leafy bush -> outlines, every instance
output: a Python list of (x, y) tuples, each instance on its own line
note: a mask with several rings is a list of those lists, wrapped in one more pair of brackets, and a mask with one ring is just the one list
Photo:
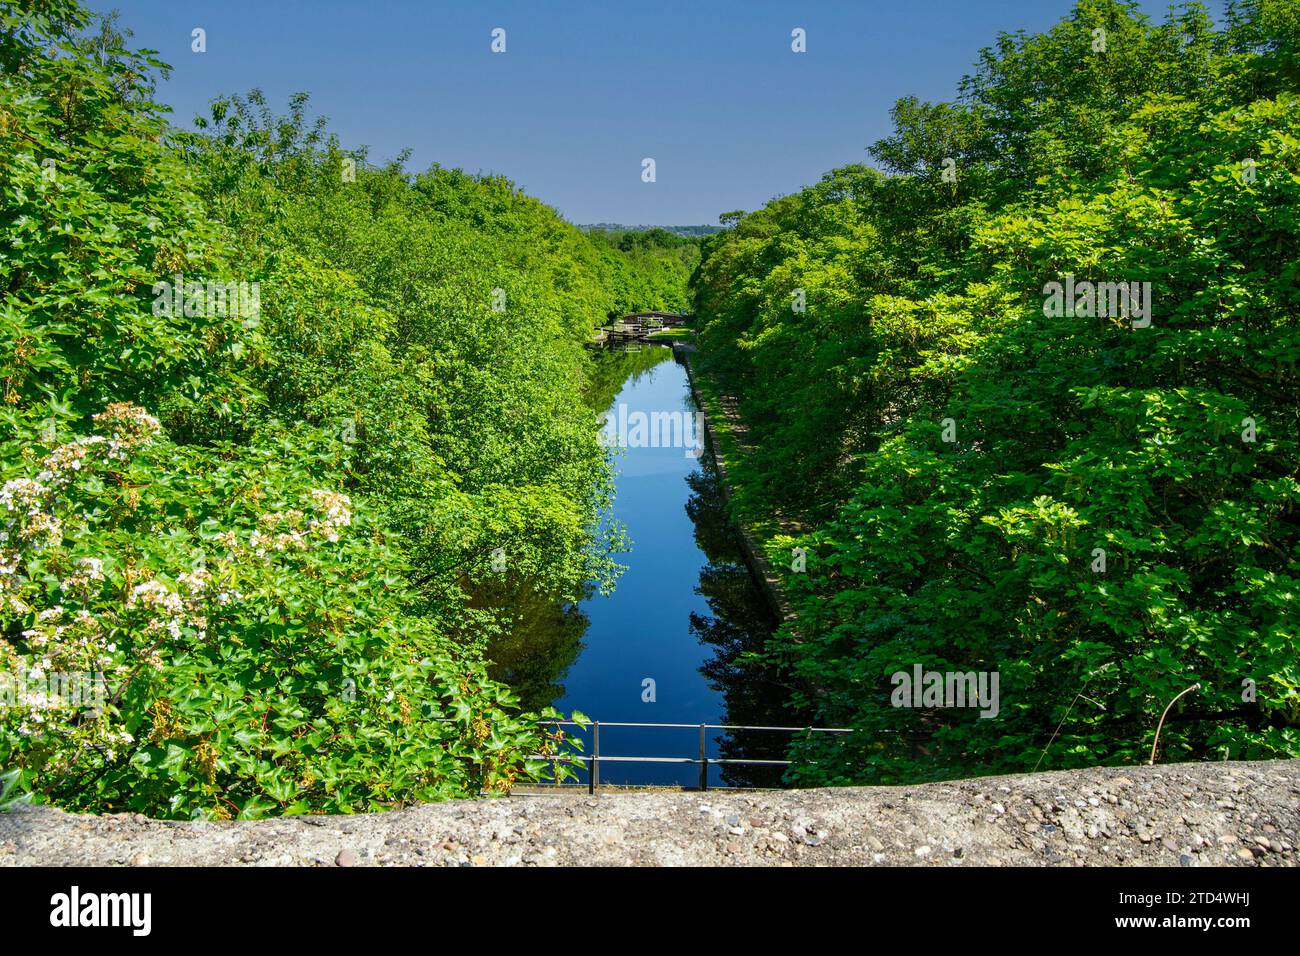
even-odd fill
[[(378, 167), (307, 122), (305, 94), (277, 118), (259, 93), (219, 100), (194, 133), (169, 127), (151, 94), (161, 62), (128, 48), (112, 18), (98, 23), (74, 0), (0, 2), (0, 378), (0, 522), (0, 763), (7, 791), (81, 810), (131, 810), (176, 817), (355, 811), (506, 789), (548, 771), (536, 753), (565, 758), (571, 744), (547, 731), (551, 710), (521, 714), (513, 693), (489, 678), (484, 643), (514, 628), (512, 595), (557, 607), (613, 582), (617, 531), (601, 529), (611, 478), (587, 395), (590, 331), (633, 290), (657, 289), (679, 301), (685, 261), (609, 252), (505, 180), (437, 168), (412, 177), (398, 160)], [(258, 284), (256, 309), (160, 307), (160, 284), (181, 281)], [(91, 699), (72, 700), (52, 677), (103, 675), (72, 687)]]
[[(708, 241), (694, 288), (709, 370), (739, 397), (756, 448), (741, 469), (747, 514), (781, 513), (788, 529), (767, 544), (783, 568), (793, 546), (807, 550), (807, 573), (786, 576), (800, 618), (770, 650), (803, 684), (801, 700), (828, 724), (857, 726), (862, 734), (796, 747), (797, 783), (892, 781), (1146, 759), (1157, 718), (1179, 690), (1201, 683), (1160, 737), (1165, 759), (1300, 755), (1300, 643), (1296, 607), (1300, 545), (1296, 362), (1300, 357), (1300, 108), (1294, 6), (1269, 0), (1240, 6), (1221, 33), (1195, 5), (1155, 27), (1126, 3), (1087, 0), (1046, 34), (1005, 36), (984, 53), (958, 104), (899, 103), (896, 133), (871, 151), (893, 175), (853, 166), (765, 207)], [(918, 665), (937, 671), (999, 671), (1002, 707), (996, 720), (954, 707), (891, 707), (892, 674)], [(1151, 323), (1045, 310), (1046, 282), (1080, 280), (1151, 283)], [(791, 309), (795, 289), (806, 294), (806, 313)], [(1094, 51), (1095, 30), (1106, 30), (1106, 50)]]
[[(0, 490), (5, 516), (0, 591), (5, 617), (26, 622), (18, 641), (2, 646), (11, 680), (11, 705), (0, 710), (1, 748), (23, 768), (23, 785), (68, 808), (132, 810), (167, 816), (254, 817), (265, 813), (346, 812), (509, 789), (514, 780), (542, 769), (530, 756), (551, 746), (537, 724), (508, 714), (513, 697), (419, 618), (407, 614), (401, 563), (347, 495), (319, 486), (339, 477), (337, 443), (300, 429), (246, 447), (218, 446), (216, 455), (165, 441), (151, 415), (122, 402), (95, 417), (104, 433), (64, 441)], [(47, 682), (52, 674), (103, 675), (77, 702)]]
[(204, 429), (202, 419), (228, 419), (251, 400), (233, 364), (255, 335), (239, 315), (160, 314), (153, 307), (153, 285), (181, 273), (192, 279), (217, 279), (223, 272), (222, 236), (203, 210), (184, 162), (163, 142), (165, 127), (142, 79), (158, 65), (151, 57), (117, 48), (100, 48), (72, 33), (88, 23), (88, 15), (72, 3), (0, 5), (0, 197), (0, 283), (6, 291), (0, 310), (0, 375), (5, 413), (56, 418), (85, 417), (113, 401), (131, 399), (158, 409), (183, 437)]

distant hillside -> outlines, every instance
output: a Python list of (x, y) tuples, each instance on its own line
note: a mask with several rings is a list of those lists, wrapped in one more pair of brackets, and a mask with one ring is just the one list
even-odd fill
[(662, 230), (682, 237), (692, 237), (710, 235), (721, 231), (722, 227), (714, 225), (652, 226), (654, 225), (626, 225), (614, 223), (599, 223), (593, 224), (578, 225), (579, 229), (585, 231), (641, 231)]

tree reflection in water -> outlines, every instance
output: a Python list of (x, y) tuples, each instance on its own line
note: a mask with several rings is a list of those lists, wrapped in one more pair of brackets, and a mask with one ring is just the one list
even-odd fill
[(520, 707), (525, 711), (537, 711), (564, 697), (563, 679), (582, 648), (582, 639), (588, 627), (588, 618), (578, 605), (558, 602), (554, 598), (523, 585), (510, 588), (510, 594), (497, 593), (490, 596), (491, 606), (510, 609), (514, 614), (513, 622), (489, 643), (487, 655), (490, 660), (489, 677), (510, 686), (520, 699)]
[[(728, 519), (717, 469), (710, 454), (701, 456), (701, 469), (687, 478), (693, 493), (686, 507), (695, 527), (695, 542), (710, 562), (702, 568), (697, 592), (706, 599), (711, 615), (691, 614), (690, 631), (704, 644), (713, 647), (715, 656), (700, 668), (725, 701), (724, 723), (763, 726), (804, 726), (806, 719), (786, 706), (792, 690), (772, 667), (744, 659), (746, 655), (760, 652), (777, 623), (777, 616), (744, 560), (735, 527)], [(784, 759), (792, 735), (786, 732), (734, 731), (719, 738), (719, 755), (732, 759)], [(726, 786), (751, 787), (781, 787), (782, 766), (723, 765), (720, 772)]]

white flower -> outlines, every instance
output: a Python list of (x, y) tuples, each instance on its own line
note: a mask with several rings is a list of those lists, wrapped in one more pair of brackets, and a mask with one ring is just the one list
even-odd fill
[(79, 440), (59, 446), (44, 459), (43, 463), (45, 470), (41, 475), (60, 480), (65, 480), (66, 473), (79, 471), (90, 447)]
[(126, 449), (138, 444), (145, 444), (153, 440), (162, 428), (157, 419), (147, 413), (144, 409), (129, 402), (111, 403), (104, 411), (93, 417), (95, 422), (108, 428), (113, 440), (110, 444), (110, 455), (118, 455), (122, 449)]
[(104, 576), (103, 571), (103, 560), (91, 557), (82, 557), (75, 560), (76, 566), (84, 572), (89, 579), (97, 581), (102, 580)]
[(318, 508), (326, 513), (323, 520), (314, 520), (309, 524), (312, 531), (319, 533), (331, 542), (337, 542), (340, 536), (338, 528), (350, 526), (353, 512), (351, 500), (346, 494), (322, 490), (313, 490), (311, 494)]
[(103, 563), (101, 559), (90, 557), (82, 557), (75, 560), (76, 571), (59, 585), (64, 592), (89, 591), (91, 584), (104, 581)]
[(0, 489), (0, 503), (7, 511), (26, 510), (30, 513), (38, 509), (43, 500), (48, 493), (48, 489), (38, 481), (28, 478), (17, 478), (7, 481)]
[(179, 595), (167, 588), (162, 582), (155, 580), (150, 580), (134, 587), (127, 601), (127, 606), (134, 606), (138, 605), (152, 609), (160, 609), (172, 614), (180, 614), (183, 610), (183, 605)]
[(24, 529), (20, 532), (20, 536), (32, 542), (36, 548), (57, 546), (62, 540), (62, 522), (57, 516), (39, 512), (31, 513)]
[(206, 569), (200, 568), (192, 572), (181, 574), (178, 578), (178, 584), (193, 597), (200, 597), (206, 590), (210, 582), (211, 575)]

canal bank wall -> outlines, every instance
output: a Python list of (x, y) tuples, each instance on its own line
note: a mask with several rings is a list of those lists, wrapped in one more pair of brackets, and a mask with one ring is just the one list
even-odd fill
[(797, 614), (784, 590), (782, 582), (765, 551), (756, 539), (744, 520), (731, 505), (731, 485), (728, 473), (728, 463), (716, 430), (719, 425), (713, 420), (715, 412), (700, 389), (692, 359), (697, 349), (689, 344), (674, 341), (673, 348), (674, 358), (685, 368), (693, 399), (702, 416), (706, 446), (718, 470), (722, 495), (737, 535), (738, 542), (746, 563), (780, 623), (797, 623)]
[(48, 808), (21, 808), (0, 814), (0, 866), (248, 865), (265, 866), (741, 865), (1028, 866), (1295, 866), (1300, 860), (1300, 760), (1085, 769), (970, 779), (905, 787), (846, 788), (750, 792), (663, 792), (595, 796), (573, 794), (452, 801), (383, 813), (217, 822), (157, 821), (133, 814), (75, 815)]

